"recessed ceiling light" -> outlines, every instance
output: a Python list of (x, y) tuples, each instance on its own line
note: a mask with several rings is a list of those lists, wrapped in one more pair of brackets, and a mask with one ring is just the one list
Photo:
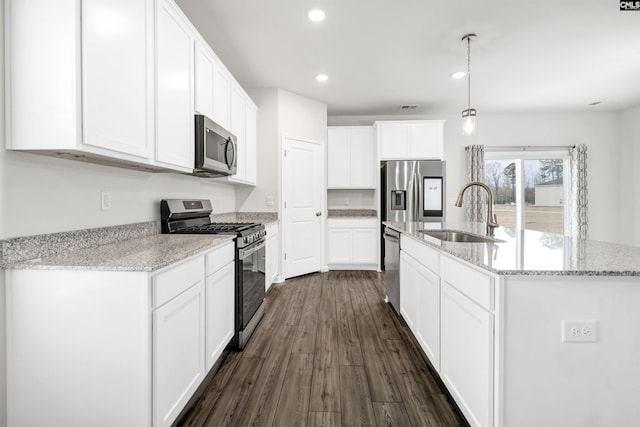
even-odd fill
[(316, 76), (316, 80), (320, 82), (326, 82), (328, 80), (328, 76), (324, 74), (320, 74)]
[(319, 9), (313, 9), (308, 13), (308, 17), (311, 21), (318, 22), (322, 21), (325, 19), (326, 15), (324, 11)]
[(458, 71), (460, 72), (453, 72), (455, 73), (451, 74), (451, 77), (455, 79), (459, 79), (463, 78), (466, 74), (466, 72), (462, 71)]

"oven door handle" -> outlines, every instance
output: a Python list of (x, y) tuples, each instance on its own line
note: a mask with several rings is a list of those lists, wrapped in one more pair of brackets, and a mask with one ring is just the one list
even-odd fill
[(266, 241), (267, 240), (262, 240), (255, 243), (254, 243), (248, 247), (247, 248), (239, 249), (239, 258), (242, 259), (246, 257), (251, 255), (257, 251), (265, 247)]

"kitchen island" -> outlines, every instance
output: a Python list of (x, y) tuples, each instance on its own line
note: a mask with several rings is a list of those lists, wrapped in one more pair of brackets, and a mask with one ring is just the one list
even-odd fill
[(451, 229), (484, 235), (484, 224), (389, 223), (385, 226), (401, 232), (400, 285), (400, 312), (419, 345), (472, 426), (634, 426), (640, 419), (640, 340), (634, 328), (640, 321), (640, 248), (595, 241), (575, 239), (559, 235), (499, 227), (494, 234), (498, 242), (470, 243), (443, 241), (423, 233), (429, 229)]

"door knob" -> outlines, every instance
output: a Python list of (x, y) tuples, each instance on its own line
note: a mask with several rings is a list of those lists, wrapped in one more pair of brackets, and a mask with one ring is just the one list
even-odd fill
[(321, 212), (316, 212), (315, 215), (319, 217), (320, 215), (321, 217)]

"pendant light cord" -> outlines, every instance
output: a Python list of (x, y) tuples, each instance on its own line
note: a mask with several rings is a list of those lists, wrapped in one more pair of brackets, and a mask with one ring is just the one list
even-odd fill
[(468, 83), (468, 108), (470, 111), (470, 88), (471, 84), (470, 81), (471, 77), (470, 72), (471, 67), (470, 64), (470, 36), (467, 36), (467, 47), (468, 67), (467, 71)]

